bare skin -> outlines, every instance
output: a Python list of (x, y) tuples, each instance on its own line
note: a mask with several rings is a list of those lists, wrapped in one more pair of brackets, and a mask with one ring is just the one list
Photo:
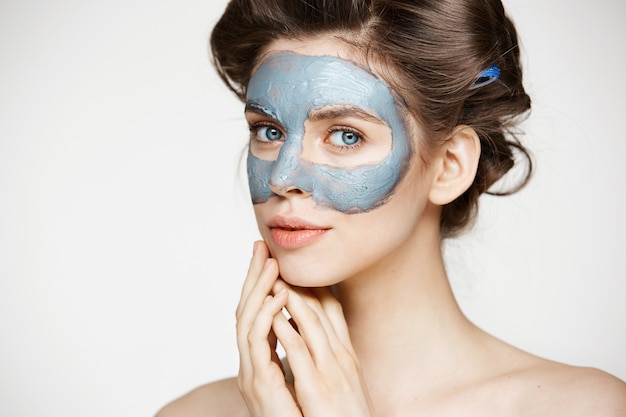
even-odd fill
[[(157, 416), (206, 417), (281, 417), (504, 416), (626, 416), (626, 383), (595, 369), (573, 367), (548, 361), (519, 350), (480, 330), (463, 315), (451, 291), (442, 259), (439, 220), (441, 206), (457, 198), (472, 183), (481, 149), (474, 130), (459, 126), (426, 167), (420, 165), (420, 158), (414, 157), (407, 174), (386, 204), (367, 213), (351, 215), (317, 208), (306, 191), (295, 189), (273, 190), (277, 196), (254, 206), (263, 242), (257, 242), (237, 311), (237, 334), (240, 357), (240, 376), (202, 386), (166, 406)], [(295, 215), (330, 229), (323, 239), (307, 248), (286, 251), (272, 243), (268, 219), (277, 214)], [(265, 52), (286, 50), (311, 55), (332, 55), (354, 59), (346, 45), (323, 37), (305, 41), (275, 41)], [(278, 339), (288, 355), (283, 368), (273, 350)], [(285, 307), (297, 326), (292, 326), (281, 312)], [(414, 125), (415, 149), (419, 149), (419, 128)], [(338, 278), (332, 273), (339, 267), (348, 272)], [(315, 268), (323, 258), (330, 269)], [(383, 243), (372, 236), (390, 236)], [(344, 246), (351, 252), (340, 253)]]
[[(398, 321), (398, 327), (392, 326), (396, 322), (386, 314), (380, 324), (384, 334), (395, 332), (403, 337), (388, 339), (375, 333), (354, 331), (352, 338), (375, 414), (383, 416), (626, 416), (626, 384), (610, 375), (595, 369), (573, 367), (545, 360), (516, 349), (487, 334), (473, 325), (457, 310), (448, 317), (439, 317), (435, 326), (432, 320), (422, 324), (422, 332), (407, 329), (420, 327), (419, 318), (408, 313)], [(182, 416), (188, 417), (215, 416), (252, 417), (239, 389), (236, 377), (201, 386), (159, 411), (158, 417)], [(377, 315), (381, 312), (369, 311), (368, 316)], [(399, 342), (391, 344), (385, 341), (394, 339)], [(441, 343), (423, 342), (442, 339)], [(348, 323), (361, 320), (355, 316)], [(404, 298), (398, 293), (398, 300)], [(388, 297), (395, 298), (391, 292)], [(414, 317), (414, 321), (405, 318)]]
[[(407, 394), (408, 401), (396, 411), (380, 416), (499, 416), (544, 416), (548, 415), (558, 417), (596, 416), (619, 417), (626, 415), (624, 402), (625, 390), (622, 382), (608, 374), (595, 369), (570, 367), (560, 364), (538, 360), (535, 367), (520, 370), (478, 383), (472, 387), (451, 387), (450, 391), (436, 398), (421, 402), (417, 393), (413, 396), (414, 400)], [(248, 409), (237, 387), (236, 378), (231, 378), (202, 386), (169, 404), (158, 413), (156, 417), (250, 417)]]

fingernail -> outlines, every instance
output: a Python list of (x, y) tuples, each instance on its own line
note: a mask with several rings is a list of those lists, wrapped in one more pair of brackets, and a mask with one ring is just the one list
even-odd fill
[(258, 249), (259, 241), (255, 241), (253, 245), (253, 255), (256, 254), (256, 253)]

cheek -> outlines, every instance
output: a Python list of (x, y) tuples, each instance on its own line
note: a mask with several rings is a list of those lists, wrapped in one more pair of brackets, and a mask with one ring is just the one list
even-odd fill
[(333, 209), (347, 214), (362, 213), (372, 210), (386, 203), (393, 195), (397, 184), (401, 181), (409, 167), (411, 150), (406, 140), (403, 138), (395, 143), (390, 155), (377, 164), (345, 169), (312, 163), (302, 159), (301, 155), (281, 153), (276, 161), (264, 161), (251, 154), (248, 155), (248, 173), (250, 189), (253, 204), (262, 204), (277, 195), (271, 191), (270, 184), (275, 189), (297, 188), (309, 194), (319, 207)]
[(322, 204), (347, 214), (352, 214), (368, 212), (385, 204), (392, 196), (395, 188), (401, 177), (401, 165), (393, 161), (383, 161), (385, 162), (374, 166), (367, 166), (349, 170), (337, 169), (326, 167), (319, 167), (319, 187), (314, 194), (314, 198), (318, 204)]

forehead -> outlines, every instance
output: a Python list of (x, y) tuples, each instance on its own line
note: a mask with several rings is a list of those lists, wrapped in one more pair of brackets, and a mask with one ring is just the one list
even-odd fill
[(260, 107), (276, 118), (283, 116), (282, 112), (292, 114), (333, 105), (344, 105), (361, 108), (387, 121), (398, 108), (391, 90), (386, 83), (369, 70), (351, 61), (334, 56), (321, 55), (305, 55), (291, 51), (269, 53), (261, 63), (254, 73), (248, 86), (247, 97), (248, 104), (255, 107)]

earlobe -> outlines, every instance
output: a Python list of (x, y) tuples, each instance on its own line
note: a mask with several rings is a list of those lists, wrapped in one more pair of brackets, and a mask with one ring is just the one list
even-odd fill
[(469, 188), (473, 182), (477, 171), (481, 150), (480, 141), (475, 130), (468, 126), (458, 126), (443, 147), (441, 155), (437, 162), (437, 168), (429, 196), (431, 203), (438, 205), (444, 205), (453, 201)]

